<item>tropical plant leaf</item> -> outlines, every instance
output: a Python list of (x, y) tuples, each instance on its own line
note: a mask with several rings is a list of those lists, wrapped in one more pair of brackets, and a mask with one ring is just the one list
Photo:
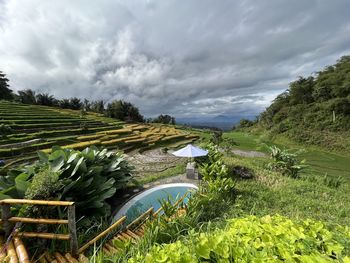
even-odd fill
[(37, 153), (40, 161), (43, 162), (47, 163), (48, 161), (48, 155), (45, 153), (41, 151), (38, 151)]
[(65, 159), (64, 156), (60, 155), (59, 154), (56, 158), (51, 161), (50, 165), (53, 172), (57, 172), (63, 167), (65, 163)]

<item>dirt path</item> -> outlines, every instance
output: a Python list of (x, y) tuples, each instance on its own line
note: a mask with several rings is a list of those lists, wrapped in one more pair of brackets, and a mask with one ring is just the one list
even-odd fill
[(252, 151), (247, 151), (235, 149), (231, 150), (231, 152), (237, 155), (244, 157), (252, 157), (250, 158), (259, 157), (267, 157), (268, 155), (262, 152)]

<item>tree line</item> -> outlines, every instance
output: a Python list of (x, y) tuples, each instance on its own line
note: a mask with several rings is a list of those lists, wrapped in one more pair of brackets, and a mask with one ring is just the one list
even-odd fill
[(136, 106), (129, 102), (122, 100), (115, 100), (107, 104), (102, 100), (91, 101), (87, 99), (82, 100), (76, 97), (60, 99), (56, 99), (54, 96), (47, 93), (36, 93), (34, 90), (30, 89), (21, 90), (15, 93), (10, 89), (9, 80), (4, 73), (0, 71), (0, 99), (13, 101), (26, 104), (57, 107), (65, 109), (80, 110), (84, 112), (94, 112), (103, 114), (108, 117), (114, 118), (125, 121), (136, 122), (148, 122), (170, 124), (175, 124), (175, 118), (169, 115), (160, 115), (156, 118), (145, 119)]
[[(348, 116), (350, 113), (350, 56), (344, 56), (335, 63), (337, 64), (326, 67), (323, 71), (317, 72), (316, 76), (300, 77), (295, 81), (290, 83), (289, 89), (277, 96), (270, 106), (261, 114), (259, 120), (267, 126), (270, 127), (280, 122), (288, 116), (290, 116), (292, 108), (299, 109), (316, 105), (318, 105), (318, 111), (327, 110), (341, 116)], [(305, 114), (308, 112), (303, 111), (299, 111), (299, 115)]]

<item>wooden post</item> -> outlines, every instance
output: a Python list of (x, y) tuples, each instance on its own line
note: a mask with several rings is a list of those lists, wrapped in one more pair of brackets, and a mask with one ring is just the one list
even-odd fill
[(68, 206), (68, 225), (70, 236), (70, 244), (71, 254), (74, 256), (78, 256), (78, 245), (76, 229), (75, 212), (75, 205), (70, 205), (72, 206)]
[(4, 225), (5, 237), (7, 238), (11, 233), (11, 225), (13, 225), (9, 222), (9, 218), (11, 218), (10, 204), (2, 204), (2, 220)]

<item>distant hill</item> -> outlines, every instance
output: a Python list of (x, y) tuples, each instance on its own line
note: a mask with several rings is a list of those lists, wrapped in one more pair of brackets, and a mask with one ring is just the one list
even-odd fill
[(279, 135), (281, 134), (299, 142), (318, 145), (333, 149), (342, 150), (350, 152), (350, 56), (343, 56), (335, 65), (329, 66), (319, 72), (314, 76), (302, 77), (291, 83), (288, 89), (277, 97), (272, 103), (259, 117), (259, 122), (252, 127), (267, 131), (271, 135)]
[[(210, 117), (198, 117), (178, 118), (176, 119), (177, 123), (181, 124), (185, 124), (193, 127), (200, 128), (217, 128), (225, 131), (230, 130), (231, 130), (234, 125), (238, 123), (242, 116), (216, 115), (218, 116)], [(254, 116), (249, 116), (246, 118), (250, 119), (254, 119), (256, 117)]]

